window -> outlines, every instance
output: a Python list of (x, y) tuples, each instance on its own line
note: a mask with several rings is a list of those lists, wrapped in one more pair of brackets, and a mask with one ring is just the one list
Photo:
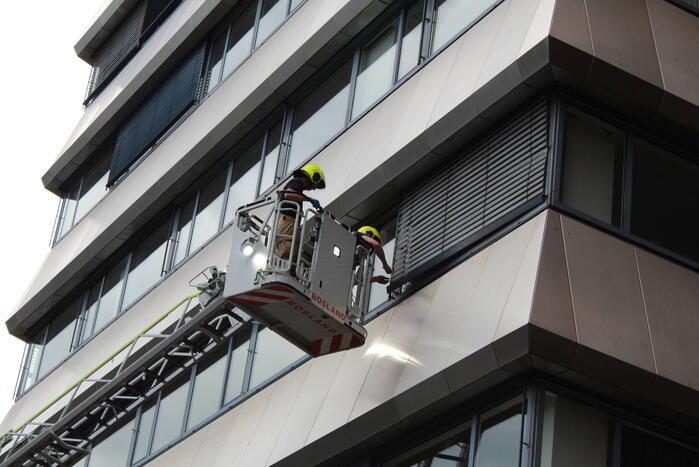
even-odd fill
[(546, 392), (545, 396), (541, 448), (541, 467), (554, 467), (560, 465), (575, 467), (606, 467), (608, 459), (609, 440), (611, 419), (606, 413), (553, 393)]
[(261, 177), (261, 181), (259, 191), (260, 194), (265, 192), (280, 179), (276, 175), (279, 158), (281, 145), (281, 121), (270, 129), (267, 134), (267, 138), (265, 142), (264, 158)]
[(654, 243), (663, 248), (699, 262), (699, 164), (695, 164), (642, 140), (638, 140), (634, 146), (633, 173), (631, 203), (631, 233)]
[(699, 163), (689, 155), (679, 155), (639, 137), (632, 129), (624, 128), (623, 124), (613, 125), (570, 107), (565, 113), (564, 138), (560, 194), (560, 202), (618, 231), (654, 245), (678, 258), (699, 262), (699, 216), (693, 215), (699, 203)]
[(506, 466), (514, 466), (519, 465), (520, 446), (522, 423), (522, 398), (517, 398), (486, 412), (480, 416), (478, 439), (476, 450), (476, 458), (475, 467)]
[(497, 3), (492, 0), (437, 0), (436, 5), (437, 5), (434, 34), (432, 45), (432, 50), (435, 51), (439, 49), (455, 36), (460, 31), (468, 26), (476, 20), (493, 5)]
[(570, 206), (584, 213), (616, 226), (620, 226), (624, 148), (624, 136), (621, 131), (600, 121), (575, 111), (571, 111), (566, 114), (565, 126), (566, 134), (564, 145), (563, 186), (560, 199)]
[(345, 127), (349, 94), (349, 89), (351, 70), (351, 63), (347, 62), (317, 88), (317, 90), (294, 109), (292, 132), (292, 141), (287, 168), (287, 174), (296, 168), (333, 136)]
[(621, 430), (621, 458), (620, 467), (650, 467), (661, 466), (684, 467), (696, 467), (699, 463), (699, 452), (695, 450), (641, 430), (624, 425)]
[(84, 173), (80, 173), (71, 184), (59, 206), (59, 217), (52, 242), (57, 242), (95, 206), (107, 193), (107, 182), (109, 167), (109, 157), (113, 148), (112, 142), (107, 142), (92, 156), (94, 161), (90, 163)]
[(225, 55), (224, 63), (223, 76), (226, 77), (231, 73), (249, 56), (252, 51), (254, 27), (256, 11), (256, 2), (252, 2), (245, 8), (241, 14), (233, 23), (230, 30), (228, 42)]
[(224, 221), (225, 225), (233, 220), (238, 207), (254, 200), (258, 179), (258, 175), (263, 143), (263, 139), (259, 139), (238, 158), (234, 160), (232, 178), (229, 190)]
[(406, 16), (404, 21), (403, 36), (401, 44), (400, 60), (398, 74), (398, 80), (404, 76), (416, 66), (418, 65), (420, 58), (422, 32), (424, 1), (414, 2), (407, 11)]
[(135, 432), (136, 440), (136, 444), (134, 450), (133, 460), (136, 461), (140, 460), (148, 454), (149, 443), (154, 421), (156, 406), (154, 405), (149, 408), (142, 410), (137, 432)]
[(189, 388), (189, 384), (184, 384), (169, 394), (161, 398), (157, 412), (151, 452), (155, 452), (179, 436), (182, 432), (184, 416)]
[(39, 374), (39, 378), (45, 375), (70, 353), (73, 348), (74, 338), (76, 329), (77, 319), (80, 312), (81, 303), (81, 299), (76, 299), (61, 314), (58, 318), (54, 319), (49, 325)]
[(226, 30), (215, 39), (211, 48), (208, 64), (208, 89), (212, 89), (222, 81), (224, 51), (228, 35), (228, 31)]
[(216, 412), (219, 408), (222, 394), (224, 379), (224, 374), (227, 361), (225, 354), (218, 356), (217, 360), (209, 366), (197, 365), (197, 373), (195, 378), (191, 404), (187, 424), (187, 430), (197, 425)]
[(222, 214), (224, 190), (226, 179), (226, 174), (224, 171), (205, 187), (200, 191), (197, 204), (197, 211), (194, 220), (191, 243), (189, 251), (194, 252), (215, 234), (219, 230)]
[(103, 280), (100, 280), (87, 290), (87, 300), (83, 314), (83, 326), (80, 341), (82, 343), (92, 336), (95, 330), (95, 323), (99, 301), (100, 292), (102, 287)]
[(254, 388), (271, 377), (284, 369), (304, 356), (305, 353), (274, 332), (266, 328), (258, 332), (255, 348), (255, 355), (253, 361), (252, 372), (250, 380), (250, 388)]
[(173, 242), (173, 265), (179, 264), (184, 258), (188, 256), (188, 250), (195, 204), (195, 199), (193, 199), (183, 205), (178, 214)]
[(154, 285), (164, 272), (169, 227), (168, 223), (163, 223), (136, 247), (131, 256), (129, 270), (124, 296), (124, 307), (127, 307), (143, 294), (147, 289)]
[(99, 304), (97, 310), (97, 314), (94, 328), (96, 332), (101, 329), (112, 319), (117, 316), (120, 308), (121, 294), (125, 276), (126, 262), (126, 258), (111, 269), (106, 275)]
[(393, 73), (395, 62), (398, 26), (396, 20), (383, 30), (367, 45), (361, 50), (358, 75), (356, 81), (352, 114), (353, 120), (390, 89), (393, 83)]
[(123, 467), (127, 465), (128, 454), (131, 442), (131, 437), (133, 430), (133, 421), (132, 421), (115, 432), (94, 447), (91, 451), (89, 462), (89, 467)]
[(289, 0), (262, 0), (262, 7), (255, 47), (257, 47), (274, 31), (276, 27), (280, 25), (287, 15), (288, 6)]
[(249, 345), (250, 331), (248, 327), (246, 330), (235, 336), (233, 342), (233, 350), (231, 354), (230, 368), (226, 385), (225, 404), (233, 400), (244, 392), (244, 382), (246, 365), (249, 353)]
[(43, 349), (43, 345), (46, 333), (46, 327), (33, 340), (33, 341), (27, 344), (25, 351), (25, 361), (19, 387), (19, 392), (22, 392), (26, 390), (34, 384), (38, 378), (38, 373)]

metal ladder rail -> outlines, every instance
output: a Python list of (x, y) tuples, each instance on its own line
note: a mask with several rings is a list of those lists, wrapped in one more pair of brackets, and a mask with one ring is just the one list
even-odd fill
[(127, 364), (122, 363), (113, 378), (103, 380), (104, 386), (68, 410), (70, 402), (54, 423), (43, 423), (32, 433), (18, 433), (23, 440), (15, 445), (6, 457), (2, 465), (64, 465), (78, 460), (89, 451), (94, 444), (118, 429), (123, 421), (129, 419), (131, 414), (165, 385), (175, 379), (204, 356), (220, 345), (224, 345), (233, 333), (244, 324), (244, 320), (235, 314), (224, 298), (218, 297), (197, 312), (185, 323), (183, 315), (170, 335), (142, 335), (161, 340), (144, 355)]

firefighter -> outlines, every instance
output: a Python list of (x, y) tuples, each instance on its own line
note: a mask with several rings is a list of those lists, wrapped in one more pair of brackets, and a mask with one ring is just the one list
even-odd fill
[[(280, 198), (287, 201), (295, 201), (298, 207), (288, 207), (280, 209), (280, 215), (277, 226), (277, 234), (288, 235), (294, 234), (295, 230), (295, 222), (297, 213), (304, 201), (309, 202), (317, 211), (322, 209), (320, 202), (316, 199), (305, 195), (303, 192), (318, 189), (324, 189), (326, 185), (326, 180), (322, 169), (318, 166), (314, 164), (309, 164), (293, 172), (293, 177), (284, 187)], [(292, 238), (281, 238), (276, 241), (276, 255), (283, 259), (289, 259), (291, 252)]]
[[(388, 274), (392, 274), (392, 268), (388, 263), (382, 246), (380, 233), (376, 228), (369, 226), (363, 226), (355, 233), (361, 240), (370, 245), (376, 255), (382, 263), (384, 271)], [(372, 277), (371, 282), (382, 284), (387, 284), (390, 279), (383, 275), (377, 275)]]

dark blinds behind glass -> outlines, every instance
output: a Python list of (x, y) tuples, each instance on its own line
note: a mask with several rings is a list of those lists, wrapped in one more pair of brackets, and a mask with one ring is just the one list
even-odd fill
[(143, 0), (138, 3), (93, 55), (91, 61), (92, 69), (88, 86), (86, 101), (90, 99), (126, 62), (133, 52), (142, 45), (145, 41), (180, 3), (183, 0)]
[(122, 125), (118, 131), (109, 178), (108, 186), (113, 184), (115, 180), (125, 172), (143, 153), (152, 144), (192, 105), (196, 102), (204, 58), (204, 46), (197, 49), (175, 69), (172, 73), (141, 105)]
[(394, 289), (411, 280), (433, 265), (464, 249), (497, 226), (504, 216), (529, 202), (536, 203), (543, 199), (548, 149), (548, 123), (546, 99), (541, 100), (497, 126), (464, 154), (448, 161), (442, 168), (404, 196), (399, 208), (392, 280), (390, 288)]

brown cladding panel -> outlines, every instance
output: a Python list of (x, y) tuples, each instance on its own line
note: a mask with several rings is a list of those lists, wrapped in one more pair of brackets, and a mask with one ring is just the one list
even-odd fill
[(555, 333), (574, 342), (578, 341), (577, 336), (572, 306), (567, 268), (562, 236), (560, 214), (549, 210), (547, 214), (545, 230), (532, 306), (530, 323)]
[(580, 344), (651, 372), (655, 372), (655, 368), (641, 292), (633, 246), (574, 220), (562, 216), (563, 235), (571, 286), (573, 306)]
[(699, 79), (699, 18), (673, 5), (665, 0), (646, 0), (661, 69), (666, 90), (671, 93), (694, 104), (699, 106), (699, 87), (697, 83)]
[(684, 385), (699, 388), (699, 274), (642, 250), (637, 249), (638, 264), (650, 328), (650, 332), (659, 375)]
[[(595, 57), (607, 63), (656, 86), (662, 88), (663, 84), (647, 8), (644, 0), (586, 0), (593, 48)], [(592, 72), (594, 75), (594, 64)]]

